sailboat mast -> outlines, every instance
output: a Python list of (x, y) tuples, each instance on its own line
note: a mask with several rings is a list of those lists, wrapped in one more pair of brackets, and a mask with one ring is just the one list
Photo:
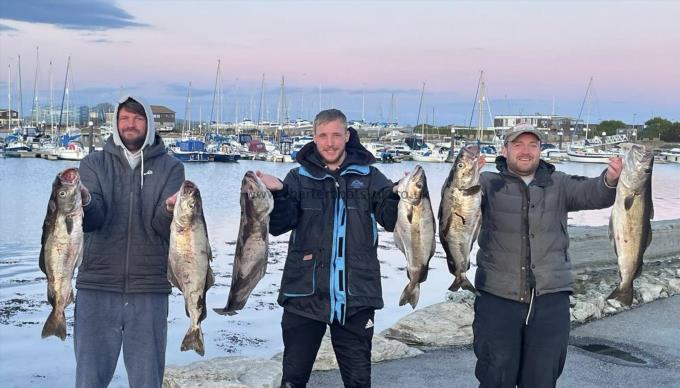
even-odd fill
[[(425, 82), (424, 81), (422, 87), (421, 92), (419, 105), (418, 112), (416, 126), (417, 128), (418, 123), (419, 123), (423, 99), (425, 86)], [(421, 136), (423, 136), (423, 142), (424, 140), (424, 121), (421, 126)]]
[(591, 76), (589, 83), (589, 85), (587, 91), (587, 104), (586, 125), (586, 141), (588, 137), (589, 127), (589, 121), (591, 105), (591, 92), (592, 82), (592, 78)]
[(18, 74), (19, 92), (19, 96), (18, 117), (18, 125), (20, 129), (20, 130), (23, 134), (22, 115), (22, 105), (23, 107), (22, 92), (21, 67), (20, 54), (18, 57)]
[(366, 89), (362, 88), (362, 117), (361, 115), (362, 124), (365, 124), (365, 90)]
[(12, 128), (12, 124), (11, 95), (11, 64), (8, 64), (8, 132), (11, 132)]
[(63, 114), (64, 110), (64, 102), (66, 97), (67, 91), (67, 85), (70, 66), (70, 57), (69, 55), (67, 62), (67, 66), (64, 84), (61, 107), (60, 112), (59, 121), (57, 127), (57, 136), (61, 135), (60, 134), (62, 119)]
[(51, 136), (54, 137), (55, 133), (54, 134), (55, 127), (54, 129), (53, 100), (53, 88), (52, 67), (52, 61), (50, 61), (49, 68), (49, 91), (50, 107), (49, 111), (51, 128)]
[(260, 126), (261, 126), (263, 115), (264, 95), (264, 89), (265, 75), (263, 72), (262, 76), (261, 85), (261, 89), (259, 107), (259, 111), (257, 124), (258, 130), (261, 130)]
[(479, 107), (478, 130), (478, 140), (481, 141), (483, 136), (484, 120), (484, 115), (485, 93), (485, 85), (483, 77), (483, 72), (482, 70), (480, 75), (479, 90)]
[(39, 110), (39, 100), (38, 96), (37, 89), (39, 70), (39, 47), (36, 47), (36, 61), (34, 79), (33, 98), (32, 113), (36, 129), (39, 128), (39, 117), (40, 119)]

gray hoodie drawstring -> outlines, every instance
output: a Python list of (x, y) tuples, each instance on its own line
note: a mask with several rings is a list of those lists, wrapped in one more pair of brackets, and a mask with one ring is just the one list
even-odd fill
[(529, 309), (526, 317), (525, 324), (526, 325), (528, 326), (530, 317), (531, 317), (533, 306), (535, 291), (535, 290), (533, 287), (531, 290), (531, 297)]

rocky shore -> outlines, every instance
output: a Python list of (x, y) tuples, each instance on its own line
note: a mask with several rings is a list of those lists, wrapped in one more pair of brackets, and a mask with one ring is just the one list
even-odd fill
[[(472, 343), (472, 329), (474, 296), (466, 291), (448, 294), (445, 301), (419, 309), (401, 319), (395, 325), (374, 336), (372, 358), (373, 362), (418, 356), (424, 350), (441, 347), (468, 345)], [(629, 309), (615, 301), (605, 300), (618, 281), (616, 259), (607, 236), (607, 227), (570, 227), (570, 257), (573, 263), (576, 281), (574, 293), (571, 297), (571, 324), (575, 326)], [(242, 357), (221, 357), (198, 362), (183, 366), (167, 366), (164, 387), (277, 387), (280, 381), (281, 370), (279, 354), (270, 359), (249, 359)], [(680, 220), (652, 222), (653, 241), (645, 254), (642, 274), (635, 282), (635, 298), (631, 308), (662, 298), (680, 294)], [(316, 370), (326, 370), (338, 367), (327, 335), (323, 341), (314, 368)]]

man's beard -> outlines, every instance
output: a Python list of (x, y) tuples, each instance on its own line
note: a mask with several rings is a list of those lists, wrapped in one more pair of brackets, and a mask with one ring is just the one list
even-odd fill
[(125, 138), (121, 138), (121, 140), (124, 146), (129, 150), (139, 150), (144, 145), (146, 138), (145, 134), (144, 136), (140, 135), (140, 136), (134, 138), (130, 140), (129, 140)]

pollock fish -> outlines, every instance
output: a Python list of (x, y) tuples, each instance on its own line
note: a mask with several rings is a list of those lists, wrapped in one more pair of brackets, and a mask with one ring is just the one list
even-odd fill
[(643, 146), (635, 144), (621, 144), (625, 152), (623, 159), (623, 168), (617, 186), (615, 202), (613, 206), (609, 224), (609, 236), (617, 256), (620, 282), (616, 289), (609, 295), (608, 299), (615, 299), (626, 305), (631, 306), (633, 299), (633, 280), (641, 274), (644, 253), (652, 239), (652, 234), (650, 221), (653, 217), (653, 208), (651, 187), (653, 163), (653, 154)]
[(456, 276), (449, 290), (454, 291), (463, 288), (476, 293), (475, 289), (467, 277), (466, 273), (470, 265), (469, 255), (473, 245), (477, 238), (481, 222), (481, 206), (482, 194), (479, 182), (480, 169), (479, 162), (480, 154), (478, 146), (468, 146), (462, 148), (457, 156), (447, 179), (442, 188), (442, 194), (438, 216), (439, 220), (439, 237), (446, 254), (449, 271)]
[(181, 345), (182, 352), (191, 349), (203, 357), (205, 350), (203, 336), (200, 324), (206, 317), (206, 292), (214, 283), (214, 276), (210, 266), (212, 254), (202, 207), (202, 200), (198, 187), (190, 181), (185, 180), (177, 194), (171, 227), (168, 266), (168, 280), (181, 291), (184, 297), (186, 314), (190, 319), (190, 326)]
[(66, 334), (65, 309), (73, 300), (72, 279), (76, 268), (82, 261), (84, 236), (82, 226), (83, 213), (81, 195), (81, 186), (78, 168), (70, 168), (59, 173), (54, 180), (45, 218), (43, 225), (39, 263), (40, 270), (47, 275), (48, 287), (47, 296), (52, 309), (43, 327), (41, 334), (43, 338), (53, 335), (65, 340)]
[(425, 173), (421, 166), (417, 165), (412, 171), (399, 182), (397, 189), (400, 198), (398, 206), (398, 215), (394, 233), (394, 240), (397, 247), (405, 254), (407, 263), (407, 274), (409, 282), (401, 294), (399, 306), (409, 303), (414, 309), (419, 301), (420, 284), (427, 279), (429, 261), (434, 254), (436, 245), (435, 238), (435, 221), (429, 195)]
[(217, 313), (224, 315), (231, 315), (235, 314), (244, 307), (251, 293), (258, 283), (264, 276), (266, 271), (268, 255), (269, 215), (273, 209), (274, 205), (272, 194), (254, 172), (247, 171), (242, 181), (240, 201), (241, 213), (239, 230), (234, 259), (230, 290), (227, 303), (224, 308), (214, 309)]

